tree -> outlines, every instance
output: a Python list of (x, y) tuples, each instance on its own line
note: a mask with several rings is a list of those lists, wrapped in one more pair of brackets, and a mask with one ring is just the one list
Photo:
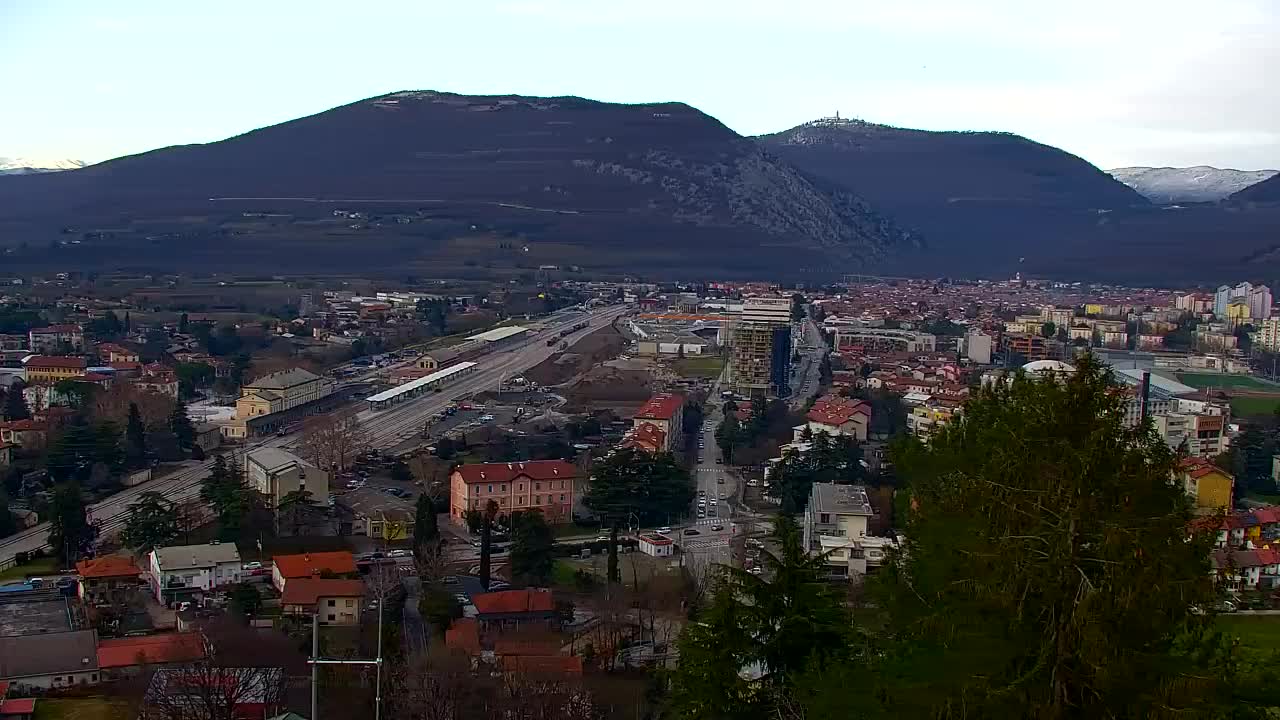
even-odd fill
[(17, 528), (17, 524), (10, 508), (8, 494), (0, 489), (0, 538), (4, 538), (16, 532)]
[(404, 460), (400, 459), (393, 464), (390, 470), (391, 479), (403, 483), (408, 483), (413, 482), (413, 475), (408, 465)]
[(417, 497), (415, 512), (414, 545), (420, 548), (439, 539), (438, 519), (432, 499), (425, 493)]
[(169, 419), (169, 428), (177, 440), (179, 447), (183, 450), (188, 450), (193, 446), (195, 439), (195, 428), (188, 415), (185, 403), (180, 397), (175, 403)]
[[(779, 551), (762, 551), (761, 564), (766, 571), (759, 577), (739, 568), (721, 567), (711, 606), (699, 615), (699, 622), (686, 626), (679, 639), (679, 664), (673, 677), (672, 700), (681, 718), (715, 720), (732, 717), (764, 718), (779, 717), (797, 680), (807, 672), (819, 672), (829, 664), (850, 657), (854, 647), (853, 623), (840, 592), (825, 581), (825, 556), (807, 554), (795, 521), (785, 516), (775, 519), (773, 535)], [(743, 678), (742, 670), (749, 668), (762, 673), (758, 682)]]
[(743, 431), (735, 414), (727, 413), (717, 429), (715, 435), (717, 444), (720, 449), (726, 463), (731, 463), (734, 450), (743, 443)]
[(368, 436), (366, 430), (359, 422), (354, 412), (347, 411), (315, 416), (307, 420), (304, 425), (301, 445), (304, 455), (314, 464), (324, 470), (332, 472), (340, 472), (346, 470), (354, 461), (358, 454), (366, 448)]
[(124, 458), (126, 465), (129, 469), (137, 469), (147, 466), (147, 455), (146, 432), (137, 403), (130, 402), (124, 444)]
[(550, 580), (554, 565), (552, 550), (554, 543), (554, 533), (540, 511), (533, 511), (514, 513), (511, 519), (512, 529), (512, 544), (510, 552), (511, 573), (513, 577), (528, 585), (545, 586)]
[(245, 621), (259, 612), (263, 603), (262, 596), (252, 585), (245, 583), (239, 583), (232, 586), (229, 595), (229, 603), (232, 614)]
[(817, 432), (810, 435), (811, 451), (802, 454), (790, 449), (770, 474), (768, 482), (767, 495), (780, 499), (782, 513), (794, 514), (804, 510), (814, 482), (849, 484), (861, 482), (865, 476), (861, 448), (853, 437), (842, 435), (833, 437), (824, 432)]
[(618, 552), (618, 536), (619, 528), (616, 519), (610, 530), (607, 563), (607, 579), (609, 583), (620, 583), (621, 579)]
[(240, 474), (238, 468), (227, 462), (225, 456), (219, 455), (216, 459), (210, 473), (201, 483), (200, 498), (211, 507), (218, 520), (220, 538), (224, 540), (233, 540), (241, 528), (243, 519), (249, 508), (248, 491)]
[(1194, 613), (1214, 600), (1208, 557), (1214, 533), (1195, 530), (1191, 505), (1180, 486), (1171, 482), (1176, 454), (1147, 429), (1126, 427), (1122, 399), (1111, 390), (1108, 371), (1087, 355), (1068, 378), (1034, 380), (1023, 377), (982, 390), (967, 406), (965, 416), (934, 435), (927, 447), (909, 438), (897, 446), (893, 459), (899, 476), (911, 489), (912, 507), (906, 531), (911, 552), (895, 555), (870, 586), (877, 607), (887, 608), (888, 636), (895, 640), (879, 651), (878, 694), (892, 717), (953, 716), (960, 701), (967, 716), (1040, 718), (1189, 716), (1221, 698), (1200, 633), (1212, 619)]
[(9, 388), (5, 398), (5, 408), (4, 412), (6, 420), (11, 421), (30, 419), (30, 412), (23, 392), (24, 386), (21, 382), (15, 381)]
[(54, 490), (50, 503), (50, 515), (49, 544), (61, 560), (69, 566), (92, 547), (95, 531), (88, 521), (85, 504), (79, 486), (73, 482), (58, 485)]
[(491, 563), (491, 538), (493, 525), (498, 511), (497, 502), (488, 499), (482, 514), (479, 577), (482, 588), (487, 591), (490, 585)]
[(141, 495), (136, 502), (129, 506), (128, 513), (121, 535), (121, 540), (125, 546), (144, 554), (157, 547), (163, 547), (171, 543), (179, 534), (177, 518), (174, 505), (157, 492), (146, 492)]
[(806, 319), (805, 300), (802, 294), (796, 293), (791, 296), (792, 303), (791, 308), (791, 321), (797, 323), (802, 322)]
[(178, 326), (178, 332), (182, 334), (188, 333), (189, 327), (189, 318), (187, 313), (183, 312), (180, 316)]
[(1057, 328), (1055, 322), (1047, 322), (1042, 325), (1040, 335), (1047, 339), (1055, 337), (1057, 333)]
[(694, 496), (694, 489), (686, 470), (678, 465), (671, 453), (650, 453), (624, 448), (612, 454), (593, 468), (593, 474), (583, 502), (586, 506), (607, 519), (622, 520), (634, 513), (642, 524), (667, 523), (672, 516), (678, 516), (687, 511)]
[(316, 510), (313, 493), (304, 489), (290, 491), (282, 496), (276, 508), (276, 523), (278, 532), (281, 521), (285, 522), (290, 529), (293, 536), (300, 536), (302, 528), (309, 522), (309, 515)]

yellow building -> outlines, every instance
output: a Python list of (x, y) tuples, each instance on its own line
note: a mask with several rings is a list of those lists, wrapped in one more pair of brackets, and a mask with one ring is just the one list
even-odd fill
[(1191, 457), (1182, 461), (1178, 471), (1185, 490), (1194, 501), (1196, 512), (1206, 514), (1220, 511), (1231, 512), (1232, 503), (1234, 479), (1232, 475), (1224, 471), (1203, 458)]
[(242, 421), (250, 418), (287, 410), (326, 397), (334, 391), (332, 381), (299, 368), (267, 374), (241, 387), (241, 395), (236, 404), (236, 419)]
[(26, 384), (51, 383), (66, 379), (84, 376), (87, 365), (86, 359), (82, 357), (48, 356), (33, 355), (26, 358), (24, 362)]
[(1089, 303), (1084, 305), (1084, 311), (1086, 315), (1102, 315), (1104, 312), (1104, 305), (1097, 303)]
[(951, 422), (957, 411), (947, 407), (925, 405), (921, 405), (912, 408), (911, 414), (907, 418), (907, 424), (912, 433), (922, 440), (928, 440), (936, 431)]
[(1229, 304), (1226, 309), (1226, 317), (1228, 324), (1232, 327), (1237, 327), (1245, 324), (1249, 324), (1251, 320), (1250, 306), (1245, 302), (1241, 301), (1237, 301)]

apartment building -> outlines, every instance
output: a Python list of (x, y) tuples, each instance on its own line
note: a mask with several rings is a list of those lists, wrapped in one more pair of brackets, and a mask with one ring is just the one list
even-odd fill
[(865, 489), (861, 486), (813, 483), (802, 524), (804, 547), (812, 554), (824, 554), (829, 576), (856, 579), (883, 563), (886, 549), (896, 543), (893, 539), (868, 536), (868, 523), (874, 513)]
[(731, 386), (735, 392), (752, 398), (783, 397), (789, 394), (789, 383), (791, 353), (790, 318), (791, 298), (771, 297), (753, 297), (745, 300), (740, 318), (734, 325), (731, 353)]
[(29, 348), (34, 352), (44, 353), (51, 352), (82, 352), (84, 348), (84, 338), (83, 329), (77, 324), (59, 324), (40, 328), (33, 328), (28, 332)]
[(482, 463), (459, 465), (450, 476), (450, 517), (455, 523), (464, 524), (467, 510), (483, 511), (490, 499), (497, 503), (499, 513), (505, 515), (515, 511), (539, 510), (550, 523), (570, 522), (580, 475), (579, 467), (562, 460), (543, 460), (509, 463)]
[(290, 493), (298, 491), (310, 492), (312, 503), (324, 503), (329, 496), (329, 473), (289, 452), (275, 448), (264, 447), (248, 452), (246, 459), (246, 468), (249, 485), (262, 496), (268, 508), (278, 507), (282, 499)]
[(1232, 304), (1242, 304), (1244, 308), (1242, 312), (1254, 320), (1264, 320), (1271, 317), (1272, 296), (1269, 287), (1262, 285), (1254, 285), (1248, 282), (1243, 282), (1233, 287), (1224, 285), (1219, 287), (1214, 296), (1213, 313), (1221, 319), (1227, 318)]
[(1005, 353), (1012, 353), (1020, 355), (1029, 361), (1044, 360), (1048, 358), (1045, 340), (1041, 335), (1026, 333), (1007, 333), (1002, 338), (1002, 347)]
[(1185, 446), (1188, 456), (1201, 458), (1215, 456), (1225, 451), (1228, 445), (1228, 431), (1229, 407), (1201, 401), (1178, 399), (1170, 399), (1167, 411), (1157, 414), (1150, 412), (1156, 432), (1172, 449)]
[(1276, 316), (1255, 323), (1255, 330), (1252, 339), (1255, 346), (1266, 349), (1272, 352), (1280, 352), (1280, 316)]
[(240, 582), (241, 560), (235, 543), (213, 543), (201, 545), (171, 546), (152, 550), (147, 557), (152, 589), (157, 601), (163, 604), (196, 599), (211, 590)]
[(677, 448), (682, 431), (685, 396), (677, 393), (661, 393), (651, 397), (633, 417), (633, 431), (638, 433), (643, 432), (646, 437), (658, 438), (654, 432), (644, 429), (644, 425), (650, 425), (661, 433), (661, 451), (671, 452)]

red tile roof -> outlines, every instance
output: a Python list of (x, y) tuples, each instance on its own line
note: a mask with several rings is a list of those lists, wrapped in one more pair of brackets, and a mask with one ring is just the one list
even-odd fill
[(108, 364), (108, 366), (118, 371), (140, 371), (142, 367), (141, 362), (131, 361), (117, 361)]
[(684, 395), (673, 393), (661, 393), (650, 398), (633, 417), (637, 419), (671, 420), (683, 405), (685, 401)]
[(281, 599), (282, 605), (315, 605), (319, 598), (330, 597), (350, 598), (355, 597), (363, 597), (365, 589), (362, 580), (357, 580), (318, 578), (296, 578), (286, 583)]
[(532, 590), (526, 589), (485, 593), (474, 597), (473, 603), (478, 613), (483, 614), (517, 613), (530, 612), (545, 612), (554, 611), (555, 607), (553, 596), (550, 590)]
[(860, 415), (869, 420), (871, 413), (870, 406), (862, 400), (842, 397), (833, 395), (827, 395), (818, 399), (807, 414), (807, 420), (826, 425), (837, 426), (842, 425), (852, 420), (856, 415)]
[(33, 328), (30, 332), (34, 334), (71, 333), (79, 333), (83, 332), (81, 326), (74, 324), (56, 324), (40, 328)]
[(652, 423), (645, 422), (626, 434), (619, 447), (643, 450), (649, 452), (655, 452), (665, 447), (666, 433)]
[(88, 366), (85, 357), (53, 356), (37, 356), (30, 356), (24, 363), (26, 367), (44, 368), (83, 369)]
[(461, 465), (455, 470), (467, 484), (500, 482), (506, 483), (522, 476), (538, 481), (573, 478), (578, 474), (578, 467), (562, 460), (543, 460), (507, 463), (481, 463)]
[(1253, 514), (1261, 524), (1267, 524), (1280, 522), (1280, 507), (1274, 506), (1265, 506), (1267, 507), (1258, 508), (1253, 511)]
[(32, 715), (35, 711), (36, 698), (18, 698), (3, 700), (0, 704), (0, 715)]
[(446, 632), (445, 641), (448, 648), (467, 652), (472, 655), (477, 655), (481, 652), (478, 621), (474, 618), (464, 618), (454, 621)]
[(98, 645), (98, 664), (101, 669), (132, 666), (147, 663), (161, 663), (192, 662), (204, 658), (204, 647), (199, 635), (195, 633), (165, 633), (149, 636), (100, 639)]
[(1183, 472), (1187, 473), (1190, 477), (1198, 479), (1199, 478), (1215, 472), (1230, 478), (1234, 478), (1231, 474), (1202, 458), (1194, 457), (1190, 457), (1181, 461), (1180, 466)]
[(92, 559), (76, 562), (76, 569), (79, 576), (86, 578), (105, 578), (139, 576), (142, 572), (132, 558), (115, 555), (108, 555)]
[(275, 566), (281, 576), (286, 579), (315, 577), (327, 570), (338, 575), (356, 573), (357, 569), (353, 555), (348, 551), (334, 551), (291, 555), (280, 555), (273, 558)]

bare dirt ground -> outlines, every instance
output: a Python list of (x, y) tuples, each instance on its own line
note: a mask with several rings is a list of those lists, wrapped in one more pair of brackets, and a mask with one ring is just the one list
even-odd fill
[(605, 327), (587, 336), (563, 352), (554, 354), (546, 360), (525, 373), (525, 377), (534, 381), (545, 387), (560, 385), (604, 362), (617, 357), (625, 349), (627, 342), (625, 338), (611, 327)]

